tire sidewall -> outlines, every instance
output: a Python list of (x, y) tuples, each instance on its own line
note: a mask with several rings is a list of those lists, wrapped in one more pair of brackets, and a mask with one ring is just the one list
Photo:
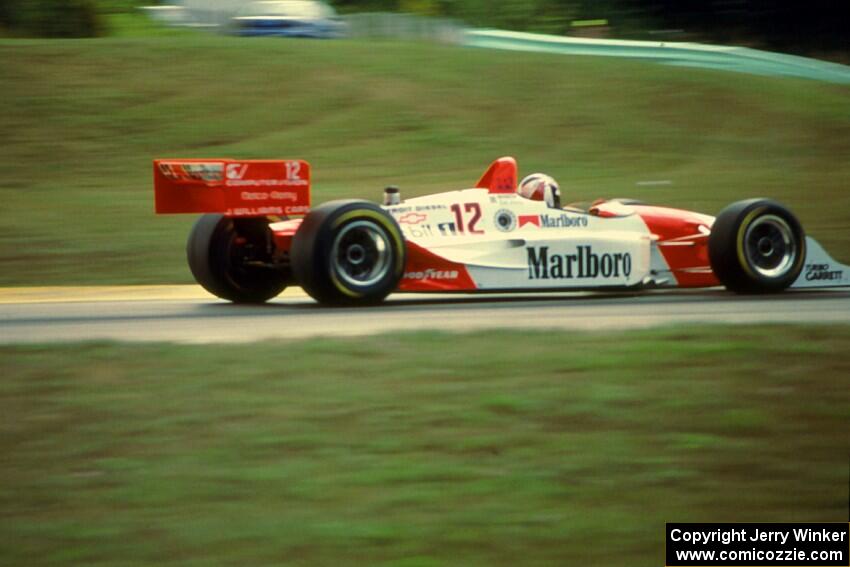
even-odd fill
[[(236, 220), (219, 214), (208, 214), (199, 218), (192, 230), (187, 243), (187, 257), (190, 269), (197, 282), (213, 295), (237, 303), (261, 303), (278, 295), (285, 289), (288, 279), (286, 275), (272, 270), (242, 270), (232, 265), (231, 256), (234, 239), (238, 236)], [(265, 223), (265, 219), (240, 219), (248, 222)]]
[[(752, 199), (735, 203), (724, 209), (716, 219), (709, 240), (709, 255), (713, 271), (720, 281), (729, 289), (743, 293), (768, 293), (782, 291), (794, 283), (803, 269), (806, 256), (806, 242), (805, 233), (800, 222), (786, 207), (775, 201), (768, 199)], [(796, 250), (793, 266), (781, 276), (769, 277), (758, 272), (748, 257), (745, 240), (748, 230), (756, 220), (769, 215), (776, 216), (784, 221), (791, 230)]]
[[(367, 201), (352, 200), (330, 201), (309, 213), (294, 237), (291, 256), (295, 279), (310, 295), (322, 303), (344, 305), (376, 304), (396, 289), (402, 276), (406, 259), (406, 248), (401, 230), (395, 220), (380, 207)], [(381, 279), (369, 285), (355, 285), (339, 277), (333, 265), (332, 250), (337, 235), (350, 223), (366, 221), (382, 232), (390, 244), (391, 254), (389, 270)]]

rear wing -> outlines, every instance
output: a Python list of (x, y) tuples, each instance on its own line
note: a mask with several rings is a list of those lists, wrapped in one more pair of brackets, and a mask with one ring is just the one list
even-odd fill
[(163, 159), (153, 161), (155, 208), (157, 214), (190, 213), (219, 213), (235, 217), (305, 215), (310, 209), (310, 166), (306, 161), (296, 160)]

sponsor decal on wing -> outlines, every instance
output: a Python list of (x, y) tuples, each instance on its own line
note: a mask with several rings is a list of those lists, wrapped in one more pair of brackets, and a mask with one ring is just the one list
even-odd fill
[(844, 277), (844, 271), (839, 269), (832, 269), (831, 264), (806, 264), (804, 270), (804, 277), (806, 281), (842, 281)]
[(300, 187), (309, 185), (309, 181), (301, 175), (302, 164), (298, 161), (287, 161), (282, 163), (284, 169), (280, 170), (280, 164), (264, 162), (250, 163), (228, 163), (225, 169), (225, 186), (230, 187), (253, 187), (257, 188), (264, 187)]
[(811, 237), (806, 237), (806, 260), (799, 276), (791, 287), (796, 288), (842, 287), (850, 285), (850, 266), (842, 264), (833, 258), (823, 249), (822, 245)]
[(222, 160), (166, 159), (154, 161), (154, 183), (157, 213), (217, 212), (232, 216), (299, 215), (308, 212), (310, 203), (310, 167), (307, 162), (296, 160)]
[(244, 178), (249, 166), (243, 162), (242, 164), (236, 163), (229, 163), (225, 169), (225, 175), (228, 180), (240, 180)]
[(222, 162), (211, 162), (207, 163), (199, 162), (194, 162), (190, 163), (177, 161), (171, 162), (167, 161), (163, 161), (159, 163), (159, 171), (167, 178), (174, 181), (183, 181), (207, 183), (213, 183), (222, 181), (224, 167)]
[(273, 216), (289, 214), (295, 214), (295, 212), (281, 207), (257, 207), (253, 208), (243, 207), (228, 208), (225, 213), (230, 216)]

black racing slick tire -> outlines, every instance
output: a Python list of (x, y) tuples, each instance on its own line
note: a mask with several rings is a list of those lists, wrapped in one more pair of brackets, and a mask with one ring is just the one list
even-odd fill
[(406, 257), (406, 248), (401, 230), (395, 220), (383, 209), (370, 202), (355, 200), (340, 200), (327, 203), (311, 211), (306, 217), (294, 236), (291, 251), (291, 259), (294, 278), (310, 296), (322, 304), (333, 305), (367, 305), (379, 303), (396, 288), (403, 274)]
[(777, 202), (767, 199), (751, 199), (734, 203), (723, 209), (716, 218), (709, 237), (709, 256), (712, 270), (723, 285), (731, 291), (750, 294), (779, 292), (792, 285), (802, 271), (806, 255), (806, 240), (804, 231), (798, 219), (786, 208)]
[(219, 214), (207, 214), (200, 217), (192, 229), (187, 244), (187, 258), (190, 269), (197, 282), (205, 289), (217, 297), (236, 303), (262, 303), (280, 294), (285, 288), (289, 279), (286, 273), (262, 265), (264, 260), (269, 259), (270, 235), (267, 219), (254, 218), (246, 219), (232, 219)]

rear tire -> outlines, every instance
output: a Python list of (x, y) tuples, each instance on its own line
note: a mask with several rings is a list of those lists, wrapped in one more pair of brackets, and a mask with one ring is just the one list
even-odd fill
[(766, 199), (752, 199), (734, 203), (725, 208), (716, 218), (709, 237), (709, 256), (712, 269), (720, 281), (727, 289), (740, 293), (771, 293), (784, 290), (796, 280), (802, 270), (806, 255), (806, 245), (805, 234), (799, 221), (790, 211), (777, 202)]
[(294, 236), (291, 251), (292, 268), (295, 279), (311, 297), (324, 304), (337, 305), (365, 305), (379, 303), (396, 288), (403, 274), (406, 257), (406, 248), (401, 230), (395, 220), (379, 206), (365, 201), (344, 200), (329, 202), (313, 210), (307, 215)]
[(190, 269), (197, 282), (208, 291), (217, 297), (237, 303), (262, 303), (280, 294), (286, 288), (289, 278), (285, 272), (266, 267), (246, 265), (246, 261), (270, 260), (270, 235), (267, 220), (258, 218), (234, 219), (218, 214), (207, 214), (200, 217), (192, 229), (187, 244), (187, 257)]

